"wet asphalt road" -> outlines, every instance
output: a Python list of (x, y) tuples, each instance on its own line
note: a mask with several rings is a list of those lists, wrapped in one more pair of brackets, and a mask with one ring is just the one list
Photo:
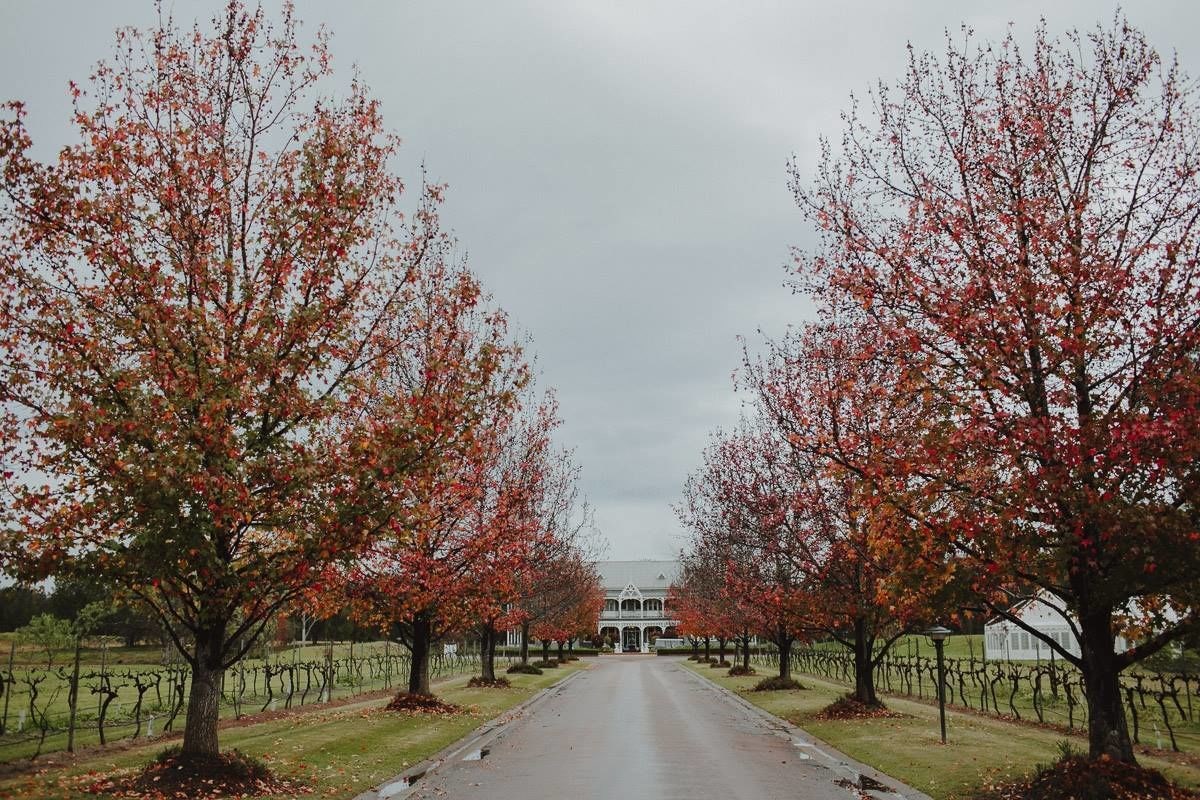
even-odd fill
[(839, 775), (804, 754), (803, 748), (684, 668), (676, 659), (650, 656), (625, 656), (594, 659), (592, 667), (572, 678), (506, 728), (484, 759), (455, 757), (417, 783), (408, 798), (598, 798), (644, 798), (662, 800), (714, 797), (724, 800), (770, 800), (774, 798), (803, 798), (807, 800), (845, 800), (862, 796), (833, 782)]

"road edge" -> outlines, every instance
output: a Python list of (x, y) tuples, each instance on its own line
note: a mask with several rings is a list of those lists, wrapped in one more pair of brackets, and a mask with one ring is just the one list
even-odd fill
[(738, 694), (718, 684), (697, 671), (676, 663), (676, 667), (704, 685), (716, 691), (729, 701), (752, 713), (779, 733), (795, 740), (799, 740), (822, 755), (832, 769), (843, 772), (847, 778), (857, 784), (861, 784), (861, 777), (864, 776), (875, 782), (891, 787), (892, 791), (886, 793), (875, 790), (862, 790), (867, 796), (881, 798), (902, 798), (906, 800), (933, 800), (929, 795), (893, 777), (850, 757), (828, 743), (796, 725), (757, 706)]
[(552, 693), (558, 691), (590, 667), (584, 667), (574, 671), (560, 680), (540, 690), (532, 696), (477, 727), (460, 739), (398, 774), (355, 796), (352, 800), (380, 800), (400, 796), (400, 791), (384, 794), (380, 791), (399, 782), (415, 787), (416, 782), (435, 772), (439, 768), (459, 754), (470, 749), (484, 749), (484, 745), (501, 736), (507, 728), (521, 718), (524, 712), (542, 701)]

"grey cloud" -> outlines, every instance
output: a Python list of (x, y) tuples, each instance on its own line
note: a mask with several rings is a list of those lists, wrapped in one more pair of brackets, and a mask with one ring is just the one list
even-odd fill
[[(1053, 32), (1112, 19), (1114, 3), (868, 2), (438, 2), (427, 0), (326, 3), (307, 0), (296, 5), (308, 33), (324, 22), (332, 31), (339, 80), (353, 63), (384, 104), (386, 118), (406, 142), (401, 166), (410, 177), (424, 160), (432, 178), (451, 184), (444, 216), (498, 301), (533, 338), (544, 382), (560, 388), (563, 444), (576, 446), (589, 494), (614, 558), (669, 557), (678, 552), (680, 529), (670, 506), (714, 427), (735, 425), (739, 409), (729, 380), (740, 359), (739, 333), (756, 346), (760, 326), (774, 336), (810, 315), (810, 307), (783, 287), (790, 246), (812, 242), (787, 190), (786, 161), (794, 153), (802, 170), (813, 169), (819, 135), (840, 136), (839, 116), (852, 91), (862, 97), (876, 80), (900, 77), (909, 39), (920, 49), (941, 50), (944, 31), (968, 22), (982, 39), (1003, 37), (1010, 19), (1025, 40), (1043, 14)], [(94, 61), (108, 54), (114, 26), (152, 24), (155, 15), (149, 1), (52, 4), (36, 0), (8, 0), (0, 13), (0, 97), (30, 101), (30, 124), (45, 156), (69, 139), (66, 80), (86, 78)], [(1200, 14), (1192, 2), (1127, 3), (1129, 15), (1165, 53), (1177, 48), (1185, 66), (1200, 70), (1194, 34)], [(180, 21), (211, 15), (222, 3), (177, 0), (171, 7)]]

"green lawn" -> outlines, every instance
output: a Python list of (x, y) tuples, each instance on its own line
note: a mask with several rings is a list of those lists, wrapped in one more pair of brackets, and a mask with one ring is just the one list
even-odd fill
[[(580, 668), (579, 664), (545, 671), (543, 675), (512, 675), (513, 689), (467, 689), (465, 675), (438, 683), (435, 688), (440, 698), (469, 708), (468, 713), (447, 716), (397, 714), (383, 710), (386, 700), (366, 701), (335, 709), (306, 712), (275, 721), (221, 731), (222, 749), (236, 748), (265, 760), (280, 774), (300, 777), (314, 787), (314, 797), (349, 798), (381, 782), (458, 740), (480, 725)], [(81, 788), (94, 780), (89, 776), (139, 768), (165, 745), (160, 741), (148, 745), (86, 757), (72, 767), (0, 781), (0, 796), (23, 800), (55, 800), (78, 796)]]
[[(850, 756), (941, 800), (951, 800), (969, 795), (970, 791), (994, 779), (1018, 776), (1057, 758), (1057, 742), (1069, 738), (1076, 749), (1086, 751), (1087, 743), (1083, 736), (1071, 736), (1045, 729), (958, 711), (948, 711), (948, 744), (940, 744), (937, 706), (900, 697), (886, 697), (887, 707), (905, 716), (901, 718), (832, 721), (817, 719), (814, 715), (846, 691), (846, 686), (805, 675), (796, 675), (808, 689), (799, 691), (759, 693), (748, 691), (761, 677), (729, 678), (724, 671), (684, 661), (685, 665), (722, 686), (735, 691), (762, 709), (788, 720)], [(1176, 781), (1189, 786), (1200, 786), (1200, 767), (1139, 754), (1141, 764), (1158, 769)]]
[[(950, 659), (968, 659), (973, 657), (977, 660), (983, 660), (983, 634), (956, 634), (947, 638), (944, 644), (944, 657)], [(931, 640), (922, 635), (915, 634), (902, 636), (891, 645), (889, 652), (895, 657), (916, 656), (927, 658), (935, 658), (936, 652)], [(811, 646), (817, 649), (826, 649), (836, 652), (851, 652), (844, 645), (833, 641), (813, 643)]]

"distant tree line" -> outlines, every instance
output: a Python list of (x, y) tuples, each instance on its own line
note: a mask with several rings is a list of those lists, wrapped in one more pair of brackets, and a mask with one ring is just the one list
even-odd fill
[(92, 603), (111, 603), (111, 610), (93, 630), (94, 635), (119, 637), (127, 647), (143, 642), (161, 645), (165, 638), (158, 621), (150, 614), (134, 606), (111, 602), (113, 598), (112, 592), (99, 582), (74, 579), (55, 582), (49, 589), (33, 586), (16, 584), (0, 588), (0, 632), (11, 632), (27, 625), (37, 615), (48, 614), (60, 619), (75, 620), (84, 607)]

